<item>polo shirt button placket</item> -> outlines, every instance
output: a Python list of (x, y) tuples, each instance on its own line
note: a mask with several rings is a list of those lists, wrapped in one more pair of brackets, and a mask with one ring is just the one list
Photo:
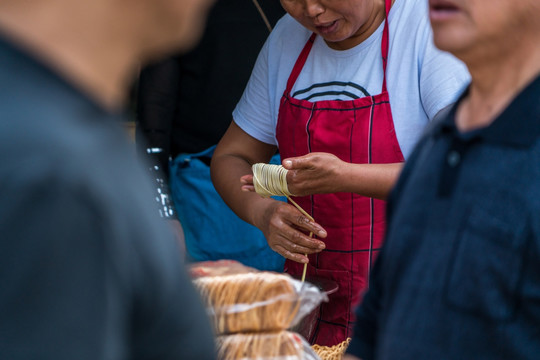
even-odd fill
[(444, 197), (450, 196), (453, 191), (454, 186), (457, 179), (461, 162), (465, 152), (465, 143), (455, 138), (443, 159), (444, 162), (443, 171), (439, 181), (439, 188), (438, 192), (439, 196)]
[(455, 167), (459, 164), (461, 160), (461, 156), (459, 152), (456, 150), (452, 150), (448, 153), (447, 158), (447, 162), (450, 167)]

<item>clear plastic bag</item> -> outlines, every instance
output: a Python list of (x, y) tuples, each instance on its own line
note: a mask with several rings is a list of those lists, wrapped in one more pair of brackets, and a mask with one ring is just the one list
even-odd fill
[(217, 334), (224, 334), (277, 331), (289, 329), (297, 324), (303, 317), (314, 309), (323, 301), (328, 301), (327, 295), (314, 285), (294, 279), (287, 274), (259, 271), (261, 272), (245, 272), (237, 274), (217, 276), (206, 276), (195, 279), (194, 283), (206, 304), (209, 315), (213, 322)]
[(219, 336), (217, 339), (218, 359), (221, 360), (318, 360), (320, 359), (306, 340), (299, 335), (295, 333), (287, 331), (280, 331), (282, 332), (268, 333), (236, 334)]

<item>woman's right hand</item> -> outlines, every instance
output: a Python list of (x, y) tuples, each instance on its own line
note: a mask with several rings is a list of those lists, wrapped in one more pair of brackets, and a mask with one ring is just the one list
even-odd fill
[(321, 226), (304, 215), (296, 208), (292, 205), (278, 200), (273, 200), (266, 203), (265, 208), (261, 209), (260, 216), (256, 219), (254, 219), (254, 223), (264, 234), (270, 247), (275, 251), (290, 260), (305, 264), (309, 261), (306, 255), (321, 252), (325, 247), (324, 242), (309, 236), (310, 231), (315, 236), (322, 238), (326, 237), (327, 233)]
[[(275, 251), (290, 260), (302, 263), (308, 263), (307, 255), (320, 252), (325, 248), (324, 242), (309, 236), (310, 231), (319, 238), (327, 237), (326, 231), (318, 224), (311, 220), (292, 205), (285, 202), (263, 197), (254, 192), (253, 188), (241, 188), (245, 185), (252, 184), (252, 164), (259, 163), (267, 163), (276, 152), (276, 147), (253, 138), (236, 125), (234, 120), (227, 131), (218, 144), (214, 152), (211, 165), (211, 173), (214, 186), (223, 199), (240, 218), (260, 229), (265, 236), (270, 247)], [(238, 179), (247, 177), (244, 182)]]

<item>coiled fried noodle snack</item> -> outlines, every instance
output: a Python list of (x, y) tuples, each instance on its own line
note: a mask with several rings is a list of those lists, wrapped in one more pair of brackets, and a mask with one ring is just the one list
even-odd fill
[(218, 334), (228, 334), (242, 332), (256, 332), (284, 330), (291, 326), (300, 306), (298, 295), (292, 283), (292, 279), (288, 275), (269, 272), (258, 272), (210, 277), (204, 277), (194, 280), (195, 285), (206, 302), (207, 308), (212, 310), (211, 317), (214, 321), (215, 329)]

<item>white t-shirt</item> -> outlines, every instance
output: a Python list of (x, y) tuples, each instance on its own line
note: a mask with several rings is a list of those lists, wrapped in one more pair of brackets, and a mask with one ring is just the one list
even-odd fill
[[(451, 55), (436, 49), (433, 43), (426, 0), (396, 0), (389, 14), (389, 50), (387, 70), (387, 86), (396, 134), (403, 154), (407, 158), (428, 121), (434, 117), (440, 109), (453, 102), (469, 81), (470, 77), (464, 64)], [(280, 100), (286, 87), (286, 83), (297, 58), (312, 33), (287, 14), (278, 23), (261, 50), (247, 86), (233, 113), (235, 123), (248, 134), (265, 143), (276, 145), (276, 129)], [(306, 62), (292, 90), (293, 97), (314, 102), (322, 100), (347, 100), (381, 93), (383, 78), (381, 44), (384, 22), (369, 38), (354, 48), (342, 51), (330, 49), (321, 37), (317, 36)]]

